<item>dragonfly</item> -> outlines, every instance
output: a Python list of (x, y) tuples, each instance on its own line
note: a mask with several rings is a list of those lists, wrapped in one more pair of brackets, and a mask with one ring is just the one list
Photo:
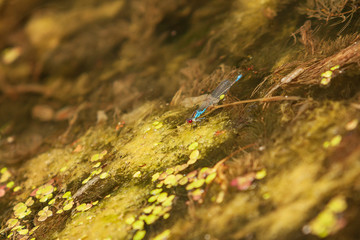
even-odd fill
[(208, 108), (216, 104), (225, 97), (225, 95), (229, 90), (242, 76), (242, 74), (239, 74), (236, 79), (236, 80), (232, 81), (228, 80), (227, 79), (222, 81), (215, 89), (212, 93), (207, 95), (206, 99), (201, 103), (197, 110), (194, 111), (190, 118), (186, 120), (188, 123), (192, 123), (200, 120), (200, 118), (199, 118), (207, 109)]

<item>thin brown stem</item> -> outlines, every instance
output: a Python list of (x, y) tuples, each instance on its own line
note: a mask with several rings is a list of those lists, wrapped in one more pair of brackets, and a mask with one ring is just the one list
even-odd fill
[(253, 99), (244, 100), (231, 103), (227, 104), (220, 105), (214, 106), (212, 110), (211, 110), (202, 116), (205, 116), (209, 114), (213, 111), (220, 108), (237, 105), (248, 103), (259, 102), (264, 102), (283, 101), (297, 101), (305, 98), (303, 98), (295, 96), (272, 96), (274, 97), (269, 97)]

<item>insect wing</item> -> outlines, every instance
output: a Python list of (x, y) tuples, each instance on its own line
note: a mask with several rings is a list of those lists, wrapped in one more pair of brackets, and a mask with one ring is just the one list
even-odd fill
[(220, 98), (220, 96), (224, 94), (229, 90), (233, 83), (232, 82), (228, 80), (225, 80), (221, 82), (217, 87), (211, 94), (211, 97), (218, 99)]

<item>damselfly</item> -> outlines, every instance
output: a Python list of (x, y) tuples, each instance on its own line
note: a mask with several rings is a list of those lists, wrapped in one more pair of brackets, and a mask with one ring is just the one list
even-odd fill
[(237, 82), (242, 76), (242, 74), (241, 74), (237, 76), (236, 80), (232, 82), (229, 80), (223, 80), (215, 89), (212, 93), (208, 95), (204, 101), (201, 104), (198, 109), (194, 111), (191, 117), (192, 118), (187, 119), (187, 122), (190, 123), (198, 121), (198, 118), (205, 112), (207, 108), (216, 104), (221, 100), (222, 100), (233, 84)]

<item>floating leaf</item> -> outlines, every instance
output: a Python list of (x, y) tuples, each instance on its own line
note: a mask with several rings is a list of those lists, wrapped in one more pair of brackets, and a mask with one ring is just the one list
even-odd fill
[(15, 184), (14, 181), (11, 181), (7, 183), (6, 186), (8, 188), (12, 188), (14, 185)]
[(152, 205), (150, 206), (149, 206), (143, 209), (143, 212), (146, 214), (150, 214), (154, 208), (156, 206)]
[(30, 231), (27, 229), (21, 229), (20, 231), (20, 228), (17, 232), (21, 235), (25, 235)]
[(100, 175), (100, 179), (104, 179), (108, 177), (109, 177), (109, 173), (107, 172), (105, 172)]
[[(151, 239), (154, 240), (165, 240), (169, 239), (170, 235), (170, 233), (171, 233), (169, 229), (168, 229), (164, 231), (153, 238)], [(165, 215), (163, 216), (165, 217)], [(167, 218), (163, 218), (165, 219)]]
[(94, 166), (93, 164), (93, 168), (97, 168), (100, 167), (101, 163), (102, 162), (97, 162)]
[(1, 174), (0, 183), (5, 182), (11, 177), (11, 174), (5, 166), (4, 168), (3, 168), (0, 170)]
[(256, 172), (255, 178), (259, 180), (264, 178), (264, 176), (265, 178), (267, 174), (266, 169), (262, 169), (262, 170)]
[(162, 192), (162, 188), (155, 188), (157, 189), (153, 189), (150, 193), (152, 195), (156, 195)]
[(52, 211), (50, 210), (48, 206), (44, 207), (42, 210), (41, 209), (38, 213), (39, 216), (38, 221), (44, 221), (49, 217), (53, 215)]
[(328, 141), (326, 141), (323, 143), (323, 147), (326, 148), (330, 147), (330, 142)]
[(48, 202), (48, 205), (53, 205), (55, 203), (56, 199), (55, 198), (51, 200)]
[(157, 207), (154, 207), (153, 212), (154, 215), (160, 215), (163, 211), (164, 210), (163, 207), (159, 206), (155, 206)]
[(163, 203), (162, 201), (162, 206), (164, 207), (168, 207), (172, 205), (173, 200), (175, 197), (175, 195), (171, 195), (168, 197), (167, 198)]
[(164, 192), (160, 194), (159, 193), (157, 200), (157, 202), (163, 202), (167, 199), (168, 193)]
[(134, 236), (133, 239), (134, 240), (141, 240), (145, 237), (146, 233), (146, 231), (144, 230), (140, 230), (142, 231), (137, 231)]
[(330, 70), (333, 71), (340, 68), (340, 65), (336, 65), (332, 67), (331, 66)]
[(102, 169), (100, 168), (97, 169), (91, 172), (90, 177), (100, 174), (102, 171)]
[(163, 219), (167, 219), (171, 216), (170, 215), (169, 213), (165, 213), (163, 216)]
[(82, 182), (83, 185), (87, 183), (91, 178), (92, 177), (87, 177), (89, 178), (84, 179)]
[(322, 78), (320, 82), (320, 84), (325, 86), (329, 84), (331, 80), (331, 78)]
[(195, 170), (187, 174), (187, 178), (189, 179), (194, 178), (197, 174), (197, 170)]
[(15, 192), (19, 192), (17, 191), (21, 190), (21, 186), (17, 186), (12, 190)]
[(331, 71), (327, 71), (323, 73), (322, 72), (321, 76), (326, 78), (330, 78), (332, 76), (333, 72)]
[(341, 213), (347, 209), (347, 204), (345, 198), (342, 196), (338, 196), (334, 198), (327, 204), (327, 208), (331, 211), (335, 213)]
[(100, 160), (100, 154), (94, 154), (93, 156), (92, 154), (90, 161), (92, 162)]
[(216, 178), (217, 174), (218, 173), (214, 172), (212, 173), (206, 177), (205, 182), (207, 184), (209, 184)]
[(192, 190), (192, 189), (201, 187), (205, 182), (205, 179), (198, 179), (191, 183), (186, 186), (186, 190)]
[(169, 168), (165, 171), (167, 172), (165, 173), (169, 175), (174, 173), (175, 171), (175, 169), (173, 168)]
[(211, 173), (213, 170), (207, 167), (203, 167), (199, 172), (198, 174), (198, 178), (203, 178)]
[(61, 172), (65, 172), (67, 169), (66, 165), (65, 167), (62, 167), (59, 171)]
[(161, 174), (160, 175), (158, 178), (158, 180), (164, 180), (166, 178), (168, 174), (165, 172), (164, 172)]
[(37, 195), (41, 195), (43, 196), (51, 194), (54, 191), (54, 187), (50, 184), (46, 184), (42, 186), (41, 186), (36, 193)]
[(17, 223), (18, 225), (19, 220), (17, 219), (9, 219), (6, 223), (6, 224), (8, 228), (13, 228)]
[(193, 151), (192, 151), (189, 157), (191, 158), (189, 159), (198, 159), (198, 158), (200, 154), (199, 150), (195, 150)]
[(158, 181), (158, 179), (160, 175), (160, 173), (158, 172), (156, 173), (152, 176), (152, 182), (155, 182), (157, 179)]
[(92, 207), (92, 204), (89, 204), (83, 203), (78, 206), (76, 208), (77, 211), (86, 211)]
[(39, 201), (43, 203), (47, 201), (49, 199), (53, 197), (53, 194), (48, 194), (50, 195), (46, 195), (39, 199)]
[(189, 159), (187, 163), (189, 165), (191, 165), (197, 162), (197, 159)]
[(342, 136), (340, 135), (338, 135), (334, 137), (330, 140), (331, 147), (332, 145), (333, 147), (339, 145), (342, 139)]
[(24, 203), (21, 202), (19, 203), (13, 207), (14, 212), (15, 216), (19, 216), (26, 212), (28, 208), (27, 207)]
[(262, 195), (263, 199), (267, 200), (268, 199), (271, 197), (270, 193), (265, 193)]
[(69, 191), (65, 192), (62, 196), (62, 198), (66, 199), (70, 199), (72, 197), (72, 193)]
[(138, 230), (142, 230), (144, 227), (144, 221), (140, 220), (135, 221), (132, 225), (133, 229)]
[(318, 236), (319, 237), (324, 238), (328, 236), (333, 230), (336, 225), (337, 220), (333, 213), (332, 213), (329, 211), (324, 211), (320, 213), (310, 224), (311, 233)]
[(12, 230), (12, 231), (16, 231), (24, 228), (24, 226), (20, 225), (15, 226)]
[(64, 210), (62, 209), (60, 209), (55, 213), (60, 214), (64, 212)]
[(159, 195), (153, 195), (155, 196), (151, 196), (148, 200), (149, 203), (155, 202), (157, 200), (158, 196)]
[(183, 165), (178, 165), (175, 167), (175, 171), (178, 172), (185, 170), (189, 165), (187, 164), (181, 164)]
[(133, 215), (128, 215), (125, 219), (125, 223), (129, 225), (133, 224), (135, 221), (135, 216)]
[(188, 177), (184, 176), (186, 177), (181, 178), (178, 183), (181, 185), (184, 185), (188, 183)]
[(133, 177), (136, 178), (142, 177), (141, 176), (141, 172), (140, 171), (136, 171), (138, 172), (134, 173)]
[(155, 222), (158, 218), (158, 216), (152, 214), (147, 216), (146, 216), (144, 220), (145, 221), (147, 225), (149, 225)]
[(188, 149), (190, 150), (194, 150), (197, 149), (198, 145), (199, 145), (198, 142), (193, 142), (193, 143), (189, 145)]
[(71, 201), (65, 202), (66, 203), (63, 208), (64, 211), (68, 211), (69, 210), (73, 207), (74, 203), (73, 200), (69, 200)]
[(164, 180), (164, 184), (169, 185), (176, 186), (177, 184), (177, 180), (175, 175), (168, 175)]
[(28, 207), (33, 205), (34, 203), (34, 201), (32, 197), (30, 197), (26, 200), (25, 204), (27, 207), (28, 205)]

